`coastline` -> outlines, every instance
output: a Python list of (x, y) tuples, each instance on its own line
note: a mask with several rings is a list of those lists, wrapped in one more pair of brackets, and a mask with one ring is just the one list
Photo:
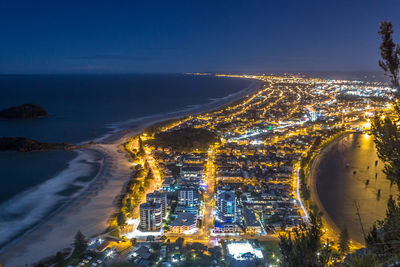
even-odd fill
[[(338, 240), (341, 230), (339, 226), (334, 222), (325, 209), (320, 199), (317, 189), (317, 179), (318, 169), (322, 158), (335, 146), (343, 139), (350, 135), (352, 132), (347, 132), (334, 139), (330, 142), (326, 146), (322, 148), (313, 160), (312, 160), (309, 173), (308, 185), (310, 188), (310, 197), (312, 204), (317, 206), (318, 210), (322, 212), (322, 218), (327, 228), (327, 233), (329, 237)], [(363, 245), (355, 240), (351, 240), (353, 246), (362, 247)]]
[(96, 176), (83, 192), (56, 210), (43, 222), (29, 230), (19, 238), (4, 247), (0, 258), (0, 262), (9, 266), (20, 266), (38, 261), (59, 251), (71, 245), (75, 233), (79, 230), (88, 237), (101, 233), (107, 228), (110, 217), (115, 213), (117, 200), (127, 184), (132, 170), (127, 155), (120, 146), (130, 137), (140, 133), (148, 127), (157, 123), (190, 115), (194, 115), (222, 108), (259, 90), (263, 82), (253, 79), (251, 84), (240, 91), (202, 105), (193, 106), (182, 110), (135, 119), (120, 123), (114, 124), (114, 131), (96, 140), (96, 144), (80, 151), (94, 150), (102, 154), (104, 161)]

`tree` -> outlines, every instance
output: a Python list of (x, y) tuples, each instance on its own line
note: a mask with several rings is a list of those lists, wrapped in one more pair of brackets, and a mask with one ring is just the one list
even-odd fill
[(57, 252), (55, 258), (55, 265), (53, 266), (57, 267), (61, 267), (65, 265), (65, 263), (64, 254), (61, 252)]
[[(377, 221), (372, 228), (366, 237), (366, 241), (368, 254), (364, 256), (357, 256), (355, 260), (361, 261), (361, 264), (353, 266), (360, 266), (364, 263), (379, 263), (384, 266), (396, 265), (400, 258), (400, 197), (397, 202), (391, 196), (388, 201), (386, 216), (382, 221)], [(400, 129), (397, 124), (400, 119), (400, 105), (398, 101), (394, 101), (394, 112), (388, 116), (382, 118), (378, 114), (375, 118), (372, 124), (371, 130), (374, 136), (379, 158), (385, 163), (384, 172), (389, 180), (400, 188)], [(382, 43), (380, 47), (382, 60), (379, 63), (380, 66), (391, 79), (392, 86), (397, 89), (397, 97), (399, 97), (399, 78), (398, 76), (400, 64), (400, 50), (399, 45), (395, 45), (392, 39), (393, 29), (393, 25), (389, 22), (384, 22), (380, 24), (380, 29), (379, 33), (382, 38)], [(364, 266), (371, 266), (371, 265), (362, 265)]]
[(155, 237), (150, 235), (148, 236), (147, 236), (146, 240), (150, 242), (154, 242), (155, 241)]
[(154, 175), (152, 169), (149, 169), (149, 170), (146, 177), (147, 180), (153, 180), (154, 179)]
[(279, 236), (280, 240), (279, 245), (280, 251), (283, 257), (282, 265), (290, 267), (299, 266), (318, 266), (318, 254), (321, 248), (322, 224), (321, 214), (315, 210), (310, 213), (310, 219), (308, 224), (304, 222), (301, 223), (298, 228), (294, 229), (290, 232)]
[(88, 243), (85, 236), (82, 234), (80, 230), (79, 229), (76, 235), (75, 234), (74, 245), (74, 253), (78, 255), (82, 255), (87, 249), (88, 245)]
[(200, 243), (196, 242), (194, 243), (192, 243), (190, 247), (192, 247), (190, 248), (194, 250), (199, 254), (203, 254), (206, 250), (207, 252), (207, 246), (204, 245)]
[(385, 264), (385, 265), (389, 265), (389, 263), (393, 263), (400, 260), (400, 196), (397, 202), (390, 196), (389, 200), (388, 200), (386, 216), (382, 221), (378, 221), (373, 227), (369, 233), (366, 239), (367, 247), (369, 251), (373, 252), (377, 260)]
[(399, 97), (399, 79), (398, 79), (400, 63), (400, 47), (394, 43), (392, 38), (393, 32), (393, 26), (391, 22), (384, 21), (380, 25), (379, 35), (381, 36), (382, 42), (380, 46), (382, 60), (379, 61), (379, 66), (384, 70), (385, 74), (391, 78), (391, 82), (394, 88), (398, 89), (397, 94)]
[(135, 238), (133, 238), (129, 241), (131, 241), (131, 245), (134, 246), (136, 245), (137, 241), (137, 239)]
[(379, 266), (379, 265), (375, 257), (372, 253), (368, 253), (364, 255), (363, 255), (355, 253), (348, 256), (345, 261), (341, 266), (346, 267), (374, 267)]
[(154, 176), (153, 172), (151, 168), (149, 168), (149, 170), (144, 180), (144, 186), (147, 187), (149, 186), (151, 182), (154, 178)]
[(117, 216), (117, 223), (119, 227), (120, 225), (120, 227), (125, 225), (126, 221), (126, 219), (125, 214), (121, 211)]
[(215, 246), (213, 247), (208, 249), (208, 250), (211, 254), (211, 256), (215, 259), (221, 259), (222, 255), (222, 251), (221, 247), (217, 246)]
[(130, 197), (128, 197), (125, 202), (126, 211), (129, 213), (131, 213), (133, 210), (132, 201)]
[(178, 237), (180, 238), (177, 238), (175, 242), (176, 246), (179, 246), (177, 247), (182, 248), (184, 243), (184, 239), (182, 237)]
[(342, 255), (346, 255), (349, 251), (350, 249), (349, 245), (350, 243), (349, 238), (349, 234), (346, 226), (344, 226), (341, 230), (339, 238), (339, 251)]
[(139, 136), (138, 140), (138, 144), (139, 148), (138, 153), (137, 155), (139, 156), (143, 156), (145, 152), (144, 153), (143, 143), (141, 137)]
[(375, 116), (371, 127), (371, 131), (374, 136), (374, 141), (376, 145), (378, 156), (384, 163), (384, 172), (389, 180), (400, 188), (400, 129), (396, 122), (400, 119), (400, 106), (398, 103), (394, 103), (395, 110), (391, 117), (385, 115), (385, 118), (381, 118), (381, 116)]
[(323, 244), (319, 252), (317, 253), (318, 257), (318, 262), (319, 266), (328, 266), (332, 258), (334, 251), (332, 245), (333, 247), (333, 242), (327, 240), (324, 245)]
[(144, 164), (144, 168), (145, 170), (149, 170), (150, 169), (149, 162), (148, 164), (147, 159)]

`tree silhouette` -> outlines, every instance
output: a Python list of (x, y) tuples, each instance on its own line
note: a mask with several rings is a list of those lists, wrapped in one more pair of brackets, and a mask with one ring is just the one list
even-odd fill
[(124, 213), (121, 211), (117, 216), (117, 222), (118, 226), (124, 226), (126, 222), (126, 218)]
[(393, 87), (397, 89), (397, 96), (399, 96), (399, 79), (398, 79), (400, 63), (400, 47), (394, 43), (392, 38), (393, 32), (393, 26), (391, 22), (385, 21), (380, 24), (379, 36), (380, 34), (382, 41), (380, 46), (381, 56), (382, 60), (379, 61), (379, 66), (384, 70), (386, 75), (390, 77)]
[(339, 240), (339, 251), (342, 255), (346, 255), (349, 251), (349, 245), (350, 243), (349, 238), (349, 234), (346, 226), (344, 226), (341, 231), (340, 233)]
[(313, 211), (310, 214), (310, 220), (308, 224), (303, 222), (296, 228), (290, 232), (279, 236), (280, 240), (279, 245), (280, 251), (283, 257), (282, 266), (294, 267), (297, 266), (316, 266), (320, 265), (317, 253), (319, 253), (321, 248), (322, 226), (322, 221), (320, 213)]
[(79, 229), (76, 235), (75, 234), (74, 245), (74, 253), (78, 255), (82, 255), (87, 249), (88, 245), (88, 243), (85, 236), (82, 234), (80, 230)]

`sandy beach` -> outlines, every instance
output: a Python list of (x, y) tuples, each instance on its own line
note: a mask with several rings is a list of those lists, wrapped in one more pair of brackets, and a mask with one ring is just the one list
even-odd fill
[[(318, 207), (319, 211), (321, 211), (323, 220), (328, 230), (327, 235), (329, 239), (338, 239), (341, 231), (340, 227), (335, 223), (326, 210), (320, 199), (317, 188), (317, 179), (321, 161), (339, 142), (350, 135), (352, 133), (345, 133), (331, 142), (324, 148), (320, 152), (314, 159), (310, 168), (309, 181), (308, 181), (310, 189), (312, 203)], [(352, 244), (357, 247), (361, 247), (362, 245), (356, 241), (352, 239)]]
[(384, 164), (377, 155), (375, 144), (372, 136), (364, 133), (348, 133), (335, 140), (326, 147), (318, 156), (313, 163), (311, 170), (311, 182), (312, 200), (324, 214), (324, 219), (330, 231), (337, 236), (343, 226), (347, 227), (351, 239), (355, 245), (359, 245), (364, 244), (364, 237), (376, 221), (384, 219), (386, 215), (387, 203), (390, 195), (397, 195), (398, 191), (396, 187), (391, 185), (383, 172)]
[(120, 145), (128, 138), (139, 133), (149, 126), (155, 123), (188, 115), (192, 115), (216, 109), (229, 104), (254, 92), (260, 88), (261, 82), (255, 80), (250, 86), (236, 93), (201, 106), (190, 107), (180, 111), (146, 117), (125, 122), (120, 125), (122, 129), (97, 140), (98, 144), (90, 146), (87, 150), (95, 150), (103, 154), (103, 162), (97, 175), (85, 191), (77, 197), (71, 200), (52, 216), (4, 248), (4, 252), (0, 256), (0, 263), (7, 267), (22, 266), (36, 262), (61, 250), (71, 246), (75, 234), (79, 229), (85, 236), (90, 237), (101, 233), (107, 228), (109, 220), (116, 210), (116, 200), (129, 180), (132, 170), (126, 154)]
[(320, 200), (317, 190), (316, 181), (317, 183), (317, 174), (321, 159), (343, 138), (348, 134), (344, 134), (330, 143), (324, 148), (320, 152), (314, 159), (310, 168), (309, 178), (308, 183), (309, 183), (311, 199), (312, 203), (318, 207), (318, 208), (323, 214), (322, 216), (325, 223), (333, 235), (337, 236), (340, 231), (339, 227), (335, 224), (326, 211)]
[(9, 246), (5, 252), (0, 257), (0, 261), (7, 266), (22, 266), (39, 260), (71, 245), (74, 236), (77, 230), (81, 230), (85, 235), (89, 237), (102, 232), (106, 229), (109, 218), (115, 210), (115, 199), (120, 193), (128, 179), (131, 172), (130, 166), (125, 154), (118, 150), (118, 143), (108, 144), (97, 145), (92, 148), (104, 154), (104, 162), (99, 173), (88, 189), (77, 198), (72, 200), (62, 211), (56, 214), (29, 233), (22, 237), (22, 239)]

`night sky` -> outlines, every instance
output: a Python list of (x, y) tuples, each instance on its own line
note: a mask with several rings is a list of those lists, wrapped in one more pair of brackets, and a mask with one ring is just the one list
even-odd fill
[(396, 41), (400, 43), (400, 0), (333, 0), (217, 1), (172, 1), (167, 0), (157, 1), (144, 0), (138, 1), (83, 1), (0, 0), (0, 73), (162, 73), (207, 72), (340, 71), (364, 71), (377, 70), (379, 39), (377, 34), (379, 22), (387, 19), (394, 23)]

